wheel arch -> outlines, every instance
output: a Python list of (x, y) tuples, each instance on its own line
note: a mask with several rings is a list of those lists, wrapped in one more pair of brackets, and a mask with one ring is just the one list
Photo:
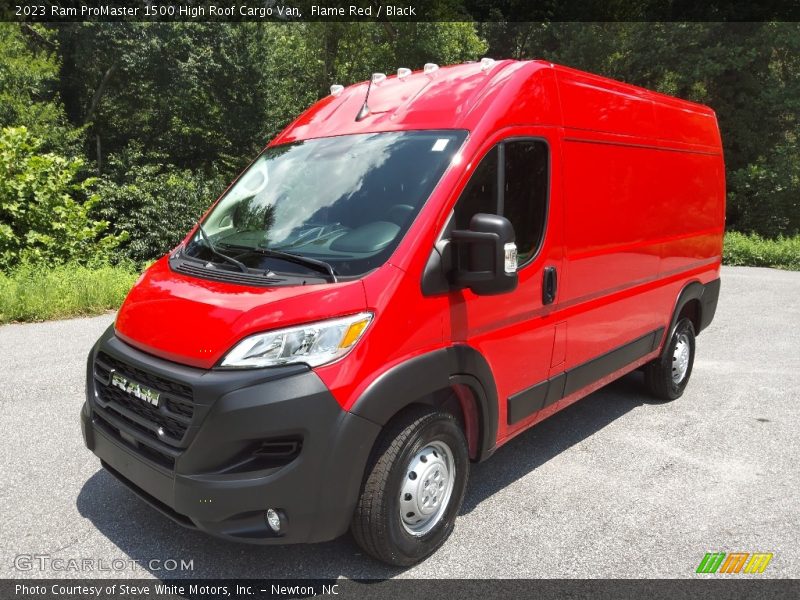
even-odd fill
[(671, 338), (679, 321), (685, 317), (691, 320), (695, 329), (695, 333), (698, 334), (709, 325), (715, 315), (720, 287), (720, 280), (716, 279), (706, 284), (694, 280), (683, 287), (676, 300), (673, 309), (670, 323), (665, 333), (664, 343)]
[(496, 388), (493, 375), (485, 358), (474, 348), (464, 345), (455, 345), (416, 356), (393, 367), (374, 380), (352, 406), (350, 411), (379, 425), (384, 426), (405, 409), (415, 404), (442, 406), (451, 411), (456, 405), (460, 411), (472, 459), (479, 461), (490, 456), (496, 445), (498, 418), (498, 408)]

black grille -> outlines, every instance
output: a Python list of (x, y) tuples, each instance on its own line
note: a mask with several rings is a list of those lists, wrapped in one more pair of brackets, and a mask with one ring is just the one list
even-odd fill
[[(122, 419), (124, 423), (144, 436), (172, 446), (180, 445), (192, 420), (194, 413), (194, 403), (192, 389), (187, 385), (164, 378), (124, 363), (101, 351), (95, 360), (95, 378), (98, 403), (102, 409), (113, 412), (113, 416)], [(158, 407), (111, 384), (112, 371), (118, 373), (127, 379), (152, 389), (160, 393)]]
[(266, 275), (228, 271), (223, 269), (213, 268), (209, 268), (199, 265), (192, 264), (186, 261), (173, 261), (172, 267), (176, 272), (204, 279), (248, 286), (265, 287), (286, 281), (280, 278), (270, 277)]
[(148, 446), (143, 443), (132, 440), (130, 435), (126, 435), (119, 426), (119, 424), (112, 421), (112, 416), (103, 411), (95, 410), (96, 421), (95, 424), (108, 434), (134, 447), (141, 455), (158, 464), (168, 469), (174, 469), (175, 461), (178, 451), (174, 450), (167, 451), (162, 444), (157, 448)]
[(97, 357), (97, 363), (112, 368), (126, 376), (140, 383), (164, 393), (171, 393), (178, 397), (186, 398), (191, 405), (193, 393), (191, 388), (187, 385), (154, 375), (146, 371), (134, 367), (122, 362), (103, 352), (100, 352)]

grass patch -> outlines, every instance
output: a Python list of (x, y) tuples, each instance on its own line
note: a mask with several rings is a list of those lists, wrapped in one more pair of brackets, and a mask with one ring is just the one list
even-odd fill
[(0, 273), (0, 324), (17, 321), (38, 321), (99, 314), (119, 307), (138, 275), (132, 267), (87, 267), (75, 265), (66, 265), (51, 267), (23, 265), (8, 274)]
[(789, 238), (766, 239), (754, 234), (744, 234), (737, 232), (729, 232), (725, 234), (723, 253), (723, 263), (729, 265), (770, 267), (789, 270), (800, 270), (800, 235)]

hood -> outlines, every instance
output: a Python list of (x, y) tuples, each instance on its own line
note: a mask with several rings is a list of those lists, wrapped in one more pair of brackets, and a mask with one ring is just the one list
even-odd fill
[(265, 288), (248, 287), (196, 278), (171, 271), (166, 256), (150, 267), (132, 288), (118, 314), (115, 324), (117, 336), (131, 345), (151, 354), (179, 363), (207, 369), (215, 365), (234, 344), (251, 334), (278, 328), (360, 312), (366, 309), (365, 291), (361, 280), (331, 284), (280, 286)]

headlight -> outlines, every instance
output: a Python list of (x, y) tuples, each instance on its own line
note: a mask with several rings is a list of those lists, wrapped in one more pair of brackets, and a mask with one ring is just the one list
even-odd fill
[(372, 313), (364, 312), (355, 315), (257, 334), (247, 337), (230, 350), (221, 363), (221, 367), (238, 368), (254, 368), (296, 363), (304, 363), (313, 367), (325, 364), (341, 358), (349, 352), (362, 336), (373, 317)]

